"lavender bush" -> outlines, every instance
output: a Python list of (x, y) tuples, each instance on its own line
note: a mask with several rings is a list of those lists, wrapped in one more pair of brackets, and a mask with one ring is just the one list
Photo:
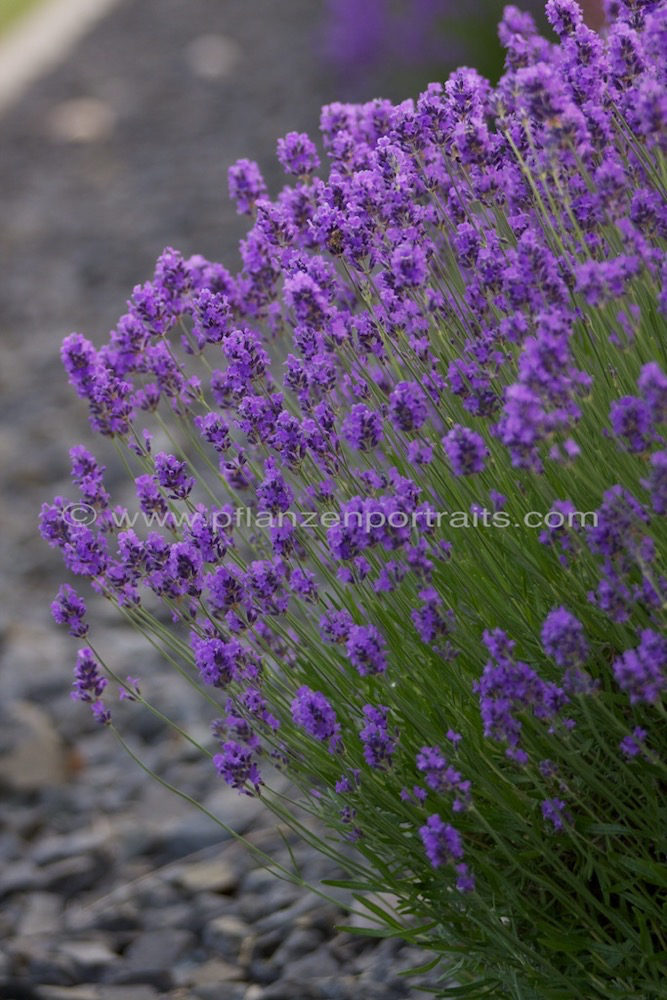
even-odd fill
[[(666, 174), (667, 3), (608, 0), (610, 27), (604, 39), (586, 27), (574, 0), (548, 0), (547, 14), (560, 42), (543, 41), (529, 16), (509, 6), (500, 27), (507, 68), (496, 88), (467, 68), (404, 104), (329, 105), (321, 112), (326, 171), (310, 138), (293, 133), (278, 142), (278, 158), (292, 181), (271, 201), (256, 164), (242, 160), (230, 172), (231, 195), (254, 222), (241, 246), (241, 271), (166, 249), (150, 282), (135, 288), (127, 311), (99, 351), (79, 333), (65, 339), (62, 357), (72, 385), (88, 403), (92, 428), (113, 442), (134, 480), (138, 508), (113, 506), (97, 459), (80, 446), (70, 452), (77, 499), (59, 497), (42, 509), (41, 533), (96, 593), (118, 608), (200, 693), (212, 736), (201, 757), (239, 792), (257, 796), (311, 840), (311, 814), (330, 831), (317, 845), (346, 866), (355, 893), (391, 892), (395, 908), (369, 902), (380, 934), (401, 935), (433, 952), (459, 984), (440, 995), (550, 1000), (664, 997), (665, 922), (664, 695), (666, 687), (667, 341)], [(119, 678), (110, 659), (89, 643), (84, 601), (67, 583), (53, 605), (54, 617), (82, 641), (73, 690), (114, 733), (112, 689), (150, 710), (138, 678)], [(268, 764), (284, 769), (293, 782), (293, 801), (271, 791)]]

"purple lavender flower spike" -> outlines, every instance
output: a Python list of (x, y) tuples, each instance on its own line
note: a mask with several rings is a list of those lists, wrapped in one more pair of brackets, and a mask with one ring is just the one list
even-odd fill
[(194, 485), (194, 479), (187, 474), (187, 464), (166, 453), (161, 453), (155, 456), (156, 479), (160, 486), (165, 489), (169, 497), (176, 500), (182, 500), (188, 497)]
[(464, 862), (454, 866), (458, 876), (456, 883), (457, 890), (462, 893), (469, 893), (475, 890), (476, 883), (474, 874), (470, 872), (468, 865)]
[(96, 722), (101, 725), (111, 725), (111, 713), (101, 700), (91, 704), (91, 711)]
[(321, 637), (324, 641), (336, 643), (346, 642), (350, 634), (350, 630), (354, 623), (352, 618), (348, 611), (343, 610), (328, 612), (320, 618), (319, 628)]
[(650, 629), (646, 629), (641, 632), (639, 645), (634, 649), (627, 650), (613, 665), (614, 676), (621, 689), (629, 695), (631, 704), (646, 702), (656, 704), (667, 687), (667, 639)]
[(387, 664), (384, 639), (378, 629), (371, 625), (351, 625), (345, 647), (348, 657), (361, 676), (382, 673), (386, 670)]
[(383, 437), (382, 420), (380, 416), (363, 404), (355, 404), (343, 422), (342, 431), (343, 437), (351, 447), (363, 452), (372, 451), (379, 444)]
[(308, 176), (319, 168), (320, 162), (315, 145), (305, 133), (290, 132), (285, 137), (278, 140), (277, 151), (278, 159), (287, 173), (300, 177)]
[(537, 719), (550, 719), (558, 715), (568, 699), (563, 689), (550, 682), (546, 682), (527, 664), (515, 661), (513, 651), (514, 644), (501, 629), (497, 629), (492, 632), (484, 632), (484, 642), (496, 664), (491, 661), (486, 664), (481, 679), (472, 686), (480, 698), (480, 711), (486, 736), (508, 744), (508, 753), (517, 760), (517, 752), (525, 763), (525, 752), (518, 749), (522, 724), (516, 713), (525, 710), (531, 710)]
[(652, 421), (655, 425), (667, 422), (667, 377), (658, 364), (653, 362), (643, 366), (637, 383), (643, 398), (650, 409)]
[(362, 712), (367, 723), (360, 732), (360, 736), (364, 749), (364, 757), (369, 766), (375, 769), (380, 769), (391, 766), (392, 759), (396, 745), (395, 739), (389, 734), (387, 722), (389, 710), (386, 706), (379, 705), (377, 706), (365, 705)]
[(90, 342), (80, 334), (72, 333), (63, 341), (61, 352), (61, 358), (69, 379), (79, 396), (89, 399), (93, 389), (95, 375), (99, 364), (96, 350)]
[(70, 585), (65, 584), (60, 587), (56, 600), (51, 605), (51, 611), (54, 619), (58, 624), (67, 625), (69, 634), (77, 639), (85, 636), (89, 629), (88, 623), (84, 621), (86, 613), (86, 606), (83, 600)]
[(398, 288), (413, 288), (421, 286), (425, 282), (427, 275), (427, 268), (426, 255), (422, 247), (403, 241), (394, 251), (391, 258), (391, 268), (392, 276)]
[(108, 507), (109, 495), (104, 488), (103, 482), (104, 466), (100, 466), (94, 456), (82, 446), (76, 446), (70, 450), (70, 457), (73, 481), (78, 487), (84, 501), (92, 505), (102, 508)]
[(652, 427), (653, 421), (650, 407), (644, 400), (626, 395), (613, 403), (610, 412), (610, 417), (613, 431), (628, 451), (638, 453), (646, 451), (650, 445), (653, 438)]
[(546, 13), (547, 19), (559, 36), (572, 35), (575, 31), (583, 22), (583, 14), (580, 5), (574, 0), (548, 0), (546, 7)]
[(541, 634), (542, 644), (546, 653), (553, 658), (557, 665), (563, 668), (570, 668), (583, 664), (588, 657), (589, 651), (582, 624), (577, 618), (561, 606), (550, 613), (543, 623)]
[(432, 867), (436, 869), (445, 864), (450, 864), (463, 858), (463, 849), (461, 835), (454, 827), (444, 822), (438, 814), (434, 814), (427, 819), (426, 824), (419, 829), (419, 833), (422, 840), (427, 857)]
[(471, 804), (471, 782), (464, 779), (460, 772), (450, 765), (441, 752), (440, 747), (422, 747), (416, 759), (417, 768), (425, 774), (425, 782), (430, 789), (439, 794), (448, 794), (453, 796), (453, 803), (452, 807), (454, 812), (461, 812), (469, 808)]
[(480, 435), (466, 427), (457, 424), (443, 439), (442, 443), (455, 475), (465, 476), (481, 472), (485, 469), (485, 460), (487, 453), (486, 445)]
[(328, 742), (330, 751), (335, 751), (340, 741), (340, 724), (337, 722), (335, 712), (323, 694), (315, 691), (306, 686), (301, 686), (291, 704), (291, 711), (294, 722), (301, 727), (311, 736), (321, 742)]
[(544, 800), (541, 804), (541, 811), (544, 819), (550, 823), (555, 831), (559, 832), (565, 830), (565, 823), (572, 821), (567, 810), (565, 801), (558, 798)]
[(85, 648), (78, 651), (74, 674), (75, 676), (74, 689), (71, 695), (72, 699), (79, 700), (92, 704), (98, 701), (109, 682), (101, 673), (97, 662), (91, 649)]
[(427, 418), (427, 400), (422, 388), (415, 382), (399, 382), (392, 391), (389, 402), (389, 408), (391, 421), (397, 429), (406, 432), (413, 432), (422, 427)]
[(210, 289), (203, 288), (193, 301), (193, 334), (199, 348), (203, 349), (206, 344), (213, 344), (220, 343), (225, 335), (229, 333), (232, 320), (232, 310), (227, 295), (220, 292), (213, 293)]
[(168, 513), (168, 506), (152, 476), (146, 474), (138, 477), (135, 481), (136, 492), (142, 512), (149, 517), (156, 515), (160, 517), (165, 517)]
[(643, 485), (650, 490), (651, 496), (651, 502), (654, 512), (660, 515), (667, 515), (667, 451), (659, 451), (652, 454), (650, 460), (651, 471), (648, 480), (641, 481)]
[(224, 688), (239, 676), (242, 668), (243, 650), (239, 642), (235, 640), (226, 642), (219, 638), (204, 639), (193, 635), (192, 640), (195, 662), (203, 681), (207, 684), (220, 688)]
[(259, 510), (276, 514), (288, 511), (294, 499), (293, 491), (285, 481), (278, 469), (278, 463), (272, 458), (265, 463), (265, 479), (257, 488), (257, 495), (259, 503)]
[(267, 194), (267, 188), (258, 166), (255, 162), (240, 158), (234, 165), (229, 168), (228, 175), (229, 190), (230, 198), (236, 203), (239, 214), (253, 215), (256, 202)]
[(212, 445), (218, 453), (223, 453), (229, 449), (231, 442), (229, 427), (222, 417), (218, 414), (211, 412), (202, 417), (196, 417), (194, 423), (201, 435), (203, 439)]
[(631, 759), (646, 752), (646, 740), (648, 735), (647, 731), (641, 727), (635, 727), (630, 735), (623, 738), (619, 744), (619, 748), (626, 758)]
[(233, 740), (224, 742), (221, 746), (221, 752), (213, 756), (213, 764), (226, 783), (241, 793), (252, 794), (247, 788), (248, 784), (254, 786), (255, 792), (259, 791), (262, 780), (255, 758), (254, 749)]
[(335, 790), (337, 794), (346, 794), (351, 793), (357, 790), (360, 784), (360, 769), (352, 769), (342, 775), (340, 779), (335, 784)]

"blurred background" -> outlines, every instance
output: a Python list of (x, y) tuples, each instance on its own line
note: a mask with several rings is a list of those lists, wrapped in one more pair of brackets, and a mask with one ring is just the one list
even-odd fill
[[(441, 79), (457, 65), (472, 65), (494, 82), (503, 69), (503, 53), (498, 42), (497, 26), (506, 5), (505, 0), (468, 0), (465, 4), (454, 0), (324, 0), (324, 23), (321, 31), (323, 52), (329, 65), (339, 71), (339, 81), (349, 86), (354, 99), (367, 94), (380, 84), (390, 97), (401, 98), (423, 88), (432, 80)], [(544, 14), (545, 0), (522, 0), (513, 6), (534, 15), (537, 25), (548, 32)], [(601, 0), (583, 0), (582, 6), (589, 25), (598, 29), (603, 22)]]
[[(276, 138), (291, 130), (316, 132), (321, 105), (331, 101), (410, 97), (463, 62), (496, 78), (503, 66), (495, 29), (503, 4), (493, 0), (198, 0), (0, 0), (0, 469), (0, 793), (0, 997), (54, 1000), (147, 1000), (159, 996), (256, 1000), (300, 960), (302, 983), (356, 969), (360, 997), (407, 997), (404, 985), (389, 989), (394, 952), (332, 951), (333, 916), (313, 918), (297, 949), (257, 928), (270, 912), (305, 903), (261, 882), (228, 844), (226, 870), (219, 866), (220, 831), (149, 780), (69, 696), (75, 645), (52, 624), (48, 608), (63, 577), (59, 559), (37, 536), (40, 503), (69, 491), (67, 449), (79, 442), (105, 453), (88, 435), (84, 409), (66, 383), (57, 354), (63, 337), (75, 329), (99, 344), (122, 312), (133, 285), (150, 277), (155, 259), (166, 245), (221, 261), (236, 270), (238, 241), (247, 228), (227, 198), (226, 170), (238, 157), (256, 158), (274, 194), (283, 182), (275, 157)], [(216, 779), (184, 748), (126, 705), (118, 709), (134, 750), (160, 773), (258, 837), (269, 836), (253, 801), (221, 793)], [(98, 644), (112, 651), (118, 672), (147, 677), (150, 698), (185, 724), (198, 725), (197, 711), (158, 669), (130, 631), (96, 611)], [(279, 922), (283, 936), (292, 934), (296, 917), (285, 910)], [(600, 4), (589, 0), (586, 15), (598, 25)], [(541, 0), (523, 0), (523, 6), (541, 18)], [(216, 870), (195, 870), (214, 851)], [(240, 942), (247, 940), (245, 966), (237, 968)], [(176, 863), (185, 864), (185, 876), (173, 876)]]

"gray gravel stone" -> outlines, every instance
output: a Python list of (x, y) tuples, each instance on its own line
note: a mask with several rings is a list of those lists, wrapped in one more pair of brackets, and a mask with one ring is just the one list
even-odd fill
[(30, 984), (63, 985), (76, 985), (76, 972), (75, 963), (67, 956), (57, 951), (57, 945), (46, 937), (16, 939), (8, 945), (12, 974), (16, 977), (24, 977)]
[[(287, 883), (279, 883), (275, 880), (275, 876), (271, 876), (275, 884), (267, 885), (266, 906), (271, 911), (254, 921), (255, 930), (259, 933), (267, 932), (278, 928), (289, 929), (294, 922), (315, 911), (321, 903), (318, 897), (313, 894), (300, 894), (298, 888)], [(254, 913), (258, 912), (257, 907), (253, 899)], [(290, 905), (283, 905), (286, 901)]]
[(79, 926), (82, 930), (94, 927), (99, 930), (120, 933), (135, 932), (145, 925), (145, 918), (138, 906), (131, 902), (125, 902), (111, 907), (106, 907), (100, 910), (94, 907), (79, 914)]
[(318, 951), (319, 947), (325, 939), (325, 934), (313, 928), (301, 927), (291, 931), (284, 942), (274, 952), (272, 958), (275, 963), (282, 967), (289, 966), (301, 957)]
[(319, 949), (301, 957), (292, 959), (285, 968), (290, 977), (306, 982), (324, 977), (335, 976), (339, 971), (339, 966), (336, 960), (327, 949)]
[(68, 773), (66, 749), (54, 726), (49, 714), (36, 705), (27, 702), (17, 701), (12, 706), (11, 715), (5, 710), (2, 728), (3, 735), (0, 747), (0, 783), (18, 792), (33, 792), (65, 781)]
[(60, 945), (59, 952), (71, 959), (74, 966), (74, 974), (77, 982), (96, 981), (104, 969), (117, 962), (118, 958), (117, 954), (104, 940), (95, 940), (67, 941)]
[(58, 893), (67, 899), (95, 886), (106, 869), (100, 859), (90, 855), (80, 855), (73, 857), (69, 857), (42, 867), (40, 871), (40, 881), (46, 890)]
[(250, 964), (248, 970), (248, 979), (253, 982), (261, 985), (270, 984), (278, 980), (281, 975), (281, 971), (278, 965), (274, 962), (270, 960), (254, 959)]
[(221, 989), (219, 984), (215, 983), (192, 987), (190, 995), (197, 1000), (247, 1000), (248, 996), (248, 987), (244, 984), (226, 983), (224, 987), (224, 993)]
[(99, 1000), (100, 994), (96, 988), (88, 986), (60, 987), (40, 986), (40, 997), (43, 1000)]
[(98, 988), (99, 996), (99, 1000), (131, 1000), (156, 1000), (160, 996), (158, 989), (150, 985), (132, 984), (131, 995), (126, 986), (100, 985)]
[(22, 892), (35, 889), (44, 883), (37, 868), (31, 861), (17, 861), (0, 873), (0, 898), (11, 895), (17, 892)]
[(221, 845), (228, 840), (227, 836), (211, 819), (197, 812), (192, 812), (186, 817), (176, 820), (166, 828), (155, 832), (150, 849), (152, 854), (158, 858), (161, 863), (166, 863), (198, 852), (215, 845)]
[(191, 989), (202, 986), (217, 984), (221, 987), (221, 992), (226, 988), (226, 984), (244, 981), (244, 971), (237, 966), (219, 959), (211, 959), (195, 966), (185, 966), (176, 970), (175, 980), (178, 985), (186, 986)]
[(138, 928), (140, 924), (145, 931), (157, 931), (168, 928), (181, 928), (187, 926), (192, 932), (198, 932), (200, 928), (201, 918), (193, 912), (192, 902), (188, 900), (187, 902), (176, 903), (158, 908), (145, 910), (137, 920), (134, 929)]
[(316, 982), (309, 982), (296, 978), (281, 979), (258, 991), (253, 994), (253, 1000), (293, 1000), (297, 997), (301, 1000), (320, 1000), (322, 995)]
[(213, 919), (205, 926), (203, 934), (203, 943), (210, 950), (216, 953), (226, 960), (237, 959), (241, 952), (243, 943), (251, 933), (251, 929), (249, 925), (238, 917), (227, 915), (223, 915)]
[(161, 993), (168, 991), (175, 985), (172, 971), (164, 967), (139, 967), (127, 966), (123, 963), (119, 963), (108, 971), (104, 978), (107, 984), (124, 987), (126, 997), (130, 987), (133, 997), (136, 986), (150, 986)]
[(324, 977), (317, 980), (314, 984), (314, 989), (318, 996), (325, 1000), (353, 1000), (358, 996), (363, 995), (363, 987), (355, 977), (351, 976), (335, 976), (333, 977)]
[[(239, 911), (241, 916), (248, 921), (258, 925), (258, 930), (269, 930), (281, 923), (281, 918), (277, 916), (278, 911), (283, 911), (300, 897), (299, 889), (290, 883), (278, 880), (272, 873), (264, 869), (255, 869), (244, 878), (239, 891)], [(263, 924), (259, 925), (263, 918), (267, 918)]]
[(22, 937), (45, 934), (56, 931), (62, 923), (63, 902), (61, 897), (55, 893), (33, 892), (26, 899), (25, 907), (18, 926), (18, 935)]
[(33, 860), (39, 865), (43, 865), (80, 855), (87, 855), (97, 853), (105, 854), (108, 850), (108, 832), (87, 830), (76, 833), (64, 835), (48, 835), (40, 839), (35, 845), (30, 853)]
[(171, 880), (189, 893), (196, 894), (206, 890), (216, 893), (231, 893), (238, 885), (240, 872), (220, 859), (196, 862), (185, 866), (171, 875)]
[(167, 929), (144, 932), (137, 936), (123, 956), (122, 962), (118, 963), (107, 978), (109, 982), (123, 983), (136, 982), (150, 983), (164, 989), (171, 984), (173, 967), (178, 963), (179, 959), (195, 946), (196, 940), (193, 934), (186, 930), (167, 928)]

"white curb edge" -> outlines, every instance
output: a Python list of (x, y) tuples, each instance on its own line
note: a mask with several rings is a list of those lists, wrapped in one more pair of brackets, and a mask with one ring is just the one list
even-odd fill
[(31, 83), (63, 61), (81, 38), (121, 0), (43, 0), (37, 7), (18, 20), (0, 41), (0, 114), (8, 109)]

